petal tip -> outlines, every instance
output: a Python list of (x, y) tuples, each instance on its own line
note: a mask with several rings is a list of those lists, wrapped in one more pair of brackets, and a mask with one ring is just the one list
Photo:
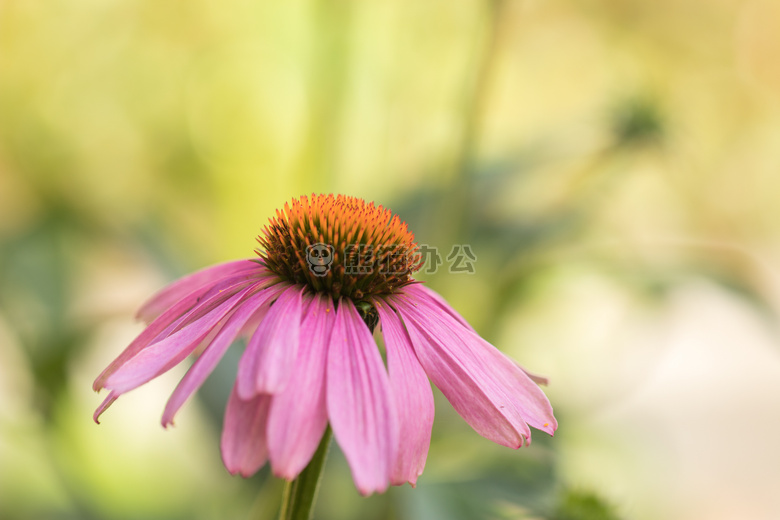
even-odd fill
[(275, 468), (272, 461), (271, 467), (272, 465), (272, 472), (275, 477), (289, 481), (293, 481), (299, 475), (284, 468)]
[(251, 378), (248, 373), (241, 372), (242, 367), (239, 362), (239, 372), (236, 379), (235, 390), (240, 400), (245, 401), (251, 400), (259, 394), (256, 390), (254, 381)]
[(368, 497), (374, 493), (382, 494), (381, 493), (385, 492), (388, 486), (388, 483), (386, 483), (376, 486), (357, 486), (357, 489), (360, 495), (364, 497)]
[(401, 478), (391, 479), (391, 486), (402, 486), (408, 483), (412, 488), (417, 488), (417, 476), (413, 476), (408, 480)]
[(93, 414), (93, 419), (96, 424), (100, 424), (99, 418), (116, 400), (119, 396), (117, 393), (111, 392), (106, 398), (98, 407)]
[(242, 478), (249, 478), (253, 476), (257, 471), (259, 468), (255, 469), (241, 468), (238, 472)]
[(255, 472), (242, 467), (232, 468), (226, 466), (228, 473), (233, 476), (237, 475), (243, 478), (250, 478)]

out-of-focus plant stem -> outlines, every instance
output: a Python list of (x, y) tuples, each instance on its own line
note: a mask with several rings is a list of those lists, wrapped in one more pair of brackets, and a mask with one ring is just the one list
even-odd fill
[(455, 216), (450, 210), (446, 213), (453, 223), (451, 231), (455, 237), (464, 237), (471, 218), (471, 174), (474, 169), (475, 157), (481, 133), (492, 80), (494, 76), (499, 52), (507, 32), (507, 0), (488, 0), (485, 15), (482, 21), (484, 25), (484, 41), (478, 51), (474, 61), (474, 71), (469, 88), (464, 97), (462, 124), (459, 138), (456, 143), (453, 167), (454, 173), (452, 187), (452, 194), (445, 203), (447, 207), (456, 207), (460, 210)]
[(316, 451), (308, 465), (295, 480), (288, 482), (285, 488), (279, 520), (309, 520), (311, 517), (319, 486), (332, 435), (332, 429), (328, 426)]
[(307, 116), (294, 174), (304, 192), (330, 190), (338, 167), (337, 160), (338, 143), (340, 136), (349, 59), (352, 10), (350, 2), (341, 0), (317, 0), (312, 3), (311, 22), (312, 26), (311, 55), (308, 68), (307, 93)]

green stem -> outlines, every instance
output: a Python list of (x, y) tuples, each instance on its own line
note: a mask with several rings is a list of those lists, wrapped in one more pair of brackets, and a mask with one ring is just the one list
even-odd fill
[(330, 426), (328, 426), (315, 453), (307, 466), (296, 479), (287, 483), (284, 490), (282, 508), (280, 513), (279, 520), (310, 520), (319, 485), (332, 434)]

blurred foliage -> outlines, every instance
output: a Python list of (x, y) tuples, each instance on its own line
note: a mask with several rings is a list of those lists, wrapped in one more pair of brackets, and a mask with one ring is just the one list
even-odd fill
[(656, 103), (648, 98), (636, 97), (625, 101), (614, 110), (612, 127), (616, 147), (649, 144), (661, 141), (664, 133), (662, 116)]
[(600, 499), (597, 495), (590, 493), (572, 491), (564, 495), (564, 496), (553, 515), (551, 515), (550, 520), (617, 520), (620, 518), (614, 514), (611, 508)]
[[(162, 435), (148, 408), (163, 404), (170, 388), (157, 389), (153, 399), (114, 408), (99, 429), (89, 419), (97, 400), (88, 390), (92, 379), (132, 336), (125, 328), (142, 299), (163, 283), (206, 264), (252, 254), (253, 238), (276, 207), (305, 192), (345, 192), (389, 205), (407, 221), (421, 243), (436, 246), (445, 258), (453, 244), (470, 244), (478, 259), (476, 277), (452, 274), (445, 261), (436, 273), (420, 273), (493, 342), (501, 335), (518, 307), (528, 312), (538, 293), (577, 268), (615, 281), (638, 307), (655, 309), (682, 280), (705, 275), (761, 309), (767, 321), (775, 321), (777, 305), (767, 264), (754, 251), (769, 251), (779, 230), (775, 200), (778, 189), (778, 33), (764, 22), (775, 12), (767, 2), (720, 1), (706, 7), (693, 2), (531, 2), (504, 0), (366, 2), (309, 0), (281, 2), (195, 0), (187, 3), (119, 0), (110, 3), (8, 0), (0, 4), (0, 517), (11, 519), (58, 518), (273, 518), (281, 486), (264, 471), (250, 480), (231, 478), (219, 465), (217, 445), (221, 416), (240, 352), (238, 345), (223, 360), (175, 431)], [(607, 490), (570, 491), (555, 440), (534, 437), (534, 446), (514, 453), (476, 437), (437, 393), (437, 416), (428, 467), (417, 489), (395, 488), (380, 496), (359, 498), (337, 447), (333, 447), (317, 511), (320, 519), (607, 519), (628, 517)], [(577, 431), (576, 412), (565, 399), (554, 402), (563, 429)], [(514, 348), (532, 356), (530, 345)]]

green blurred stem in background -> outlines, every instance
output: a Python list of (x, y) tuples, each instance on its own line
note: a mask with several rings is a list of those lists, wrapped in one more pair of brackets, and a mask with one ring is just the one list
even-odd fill
[(307, 466), (295, 480), (287, 482), (284, 492), (279, 520), (310, 520), (316, 498), (332, 434), (330, 426), (328, 426), (315, 453)]

